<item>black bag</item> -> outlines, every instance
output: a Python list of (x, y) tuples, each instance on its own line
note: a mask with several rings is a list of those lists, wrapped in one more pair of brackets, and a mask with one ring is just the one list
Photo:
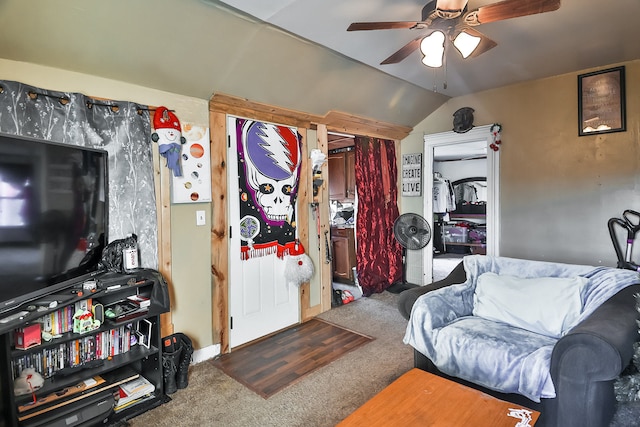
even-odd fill
[(332, 307), (336, 307), (341, 306), (343, 305), (342, 294), (341, 290), (335, 289), (334, 289), (332, 293)]
[(125, 273), (123, 255), (123, 250), (127, 247), (137, 247), (137, 236), (133, 234), (125, 238), (116, 240), (115, 240), (108, 244), (103, 251), (100, 266), (101, 267), (109, 271), (120, 273)]

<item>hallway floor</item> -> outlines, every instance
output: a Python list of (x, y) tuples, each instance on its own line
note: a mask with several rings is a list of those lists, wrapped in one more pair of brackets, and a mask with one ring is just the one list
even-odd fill
[(465, 255), (457, 254), (445, 253), (445, 254), (434, 256), (433, 261), (433, 282), (440, 280), (444, 278), (460, 263), (462, 259)]

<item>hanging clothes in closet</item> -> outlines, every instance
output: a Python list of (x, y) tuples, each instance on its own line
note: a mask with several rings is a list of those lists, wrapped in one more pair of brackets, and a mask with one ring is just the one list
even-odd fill
[(446, 213), (455, 210), (456, 206), (455, 196), (450, 181), (442, 177), (442, 175), (438, 172), (434, 172), (433, 185), (433, 213)]
[(472, 183), (468, 183), (464, 182), (456, 186), (455, 198), (461, 202), (465, 201), (474, 203), (478, 201), (477, 189)]

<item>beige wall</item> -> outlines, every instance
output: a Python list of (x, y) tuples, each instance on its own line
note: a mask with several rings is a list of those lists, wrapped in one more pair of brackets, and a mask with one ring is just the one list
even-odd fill
[[(640, 61), (626, 62), (627, 132), (578, 137), (577, 75), (588, 70), (506, 87), (452, 99), (420, 123), (403, 143), (403, 151), (418, 151), (423, 134), (447, 131), (452, 129), (452, 113), (463, 106), (474, 107), (474, 125), (501, 123), (503, 127), (500, 154), (500, 210), (501, 255), (522, 258), (615, 266), (616, 258), (607, 229), (608, 218), (620, 216), (625, 209), (640, 210), (640, 149), (638, 144), (640, 127)], [(407, 211), (406, 197), (402, 199), (403, 210)]]
[[(211, 318), (211, 276), (210, 272), (211, 256), (209, 227), (195, 227), (196, 210), (205, 210), (207, 224), (210, 225), (210, 204), (190, 204), (188, 205), (171, 205), (171, 229), (173, 268), (172, 319), (176, 332), (182, 332), (189, 335), (198, 349), (212, 345)], [(208, 101), (129, 84), (117, 81), (31, 64), (0, 59), (0, 79), (17, 81), (45, 89), (82, 93), (90, 96), (131, 101), (147, 105), (162, 106), (175, 110), (180, 122), (209, 127)]]

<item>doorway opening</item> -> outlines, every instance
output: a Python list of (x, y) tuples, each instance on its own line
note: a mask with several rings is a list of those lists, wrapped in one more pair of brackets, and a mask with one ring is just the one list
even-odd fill
[(341, 305), (362, 297), (362, 289), (358, 286), (356, 268), (356, 236), (357, 196), (355, 177), (355, 135), (332, 131), (328, 131), (329, 208), (330, 240), (332, 275), (332, 308)]
[(491, 125), (474, 128), (465, 134), (450, 132), (425, 135), (425, 187), (433, 189), (433, 197), (424, 197), (424, 211), (434, 235), (425, 253), (423, 261), (425, 284), (442, 279), (468, 254), (481, 254), (498, 255), (499, 230), (498, 223), (499, 203), (498, 152), (488, 149), (491, 142)]

